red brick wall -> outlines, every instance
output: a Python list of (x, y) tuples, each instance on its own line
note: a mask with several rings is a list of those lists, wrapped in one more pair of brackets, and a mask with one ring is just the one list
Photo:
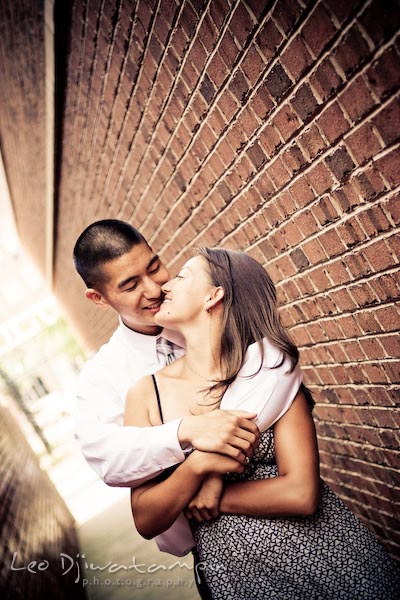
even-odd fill
[(45, 117), (45, 56), (44, 33), (44, 1), (22, 0), (1, 0), (0, 5), (0, 151), (4, 164), (17, 224), (21, 240), (39, 268), (45, 271), (45, 140), (46, 136)]
[(80, 552), (73, 519), (67, 508), (46, 473), (41, 470), (36, 457), (9, 410), (0, 405), (0, 510), (1, 536), (0, 553), (0, 586), (2, 597), (29, 600), (37, 600), (44, 597), (49, 597), (55, 600), (85, 599), (86, 595), (81, 583), (76, 582)]
[(70, 49), (68, 55), (61, 171), (57, 201), (58, 220), (55, 244), (55, 291), (90, 346), (95, 347), (110, 335), (116, 320), (83, 300), (83, 287), (73, 270), (71, 255), (76, 237), (89, 222), (106, 217), (121, 217), (139, 227), (174, 272), (197, 244), (220, 245), (246, 250), (268, 268), (277, 286), (282, 317), (300, 348), (305, 378), (317, 398), (316, 415), (324, 477), (392, 551), (400, 555), (393, 503), (397, 489), (398, 432), (394, 405), (398, 391), (398, 300), (399, 212), (396, 195), (399, 187), (398, 148), (399, 142), (399, 12), (395, 1), (283, 0), (272, 2), (212, 0), (147, 0), (110, 2), (75, 0), (72, 6)]

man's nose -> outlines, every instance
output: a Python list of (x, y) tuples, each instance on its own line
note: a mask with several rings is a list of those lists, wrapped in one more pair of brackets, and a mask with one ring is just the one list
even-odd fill
[(146, 277), (144, 281), (144, 295), (149, 299), (155, 298), (159, 298), (161, 295), (161, 288), (160, 284), (155, 281), (150, 277)]

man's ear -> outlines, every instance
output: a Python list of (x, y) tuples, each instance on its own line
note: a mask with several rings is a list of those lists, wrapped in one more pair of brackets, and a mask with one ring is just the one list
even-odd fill
[(109, 305), (101, 293), (96, 290), (92, 288), (87, 288), (85, 292), (85, 294), (86, 298), (93, 302), (102, 308), (108, 308)]

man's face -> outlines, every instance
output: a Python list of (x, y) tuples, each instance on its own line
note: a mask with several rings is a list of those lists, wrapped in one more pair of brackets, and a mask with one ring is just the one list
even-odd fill
[(98, 293), (101, 299), (98, 303), (111, 306), (120, 316), (125, 325), (135, 331), (150, 335), (156, 335), (161, 329), (154, 321), (154, 316), (158, 311), (163, 298), (161, 287), (170, 277), (167, 269), (158, 257), (144, 242), (131, 247), (132, 249), (120, 257), (105, 263), (102, 267), (106, 282), (102, 287), (102, 291)]

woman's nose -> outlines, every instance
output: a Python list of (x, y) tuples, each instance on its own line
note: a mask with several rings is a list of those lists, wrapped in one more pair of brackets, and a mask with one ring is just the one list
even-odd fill
[(167, 292), (171, 291), (171, 284), (173, 280), (173, 278), (169, 280), (166, 283), (161, 286), (161, 289), (164, 294), (169, 293)]

